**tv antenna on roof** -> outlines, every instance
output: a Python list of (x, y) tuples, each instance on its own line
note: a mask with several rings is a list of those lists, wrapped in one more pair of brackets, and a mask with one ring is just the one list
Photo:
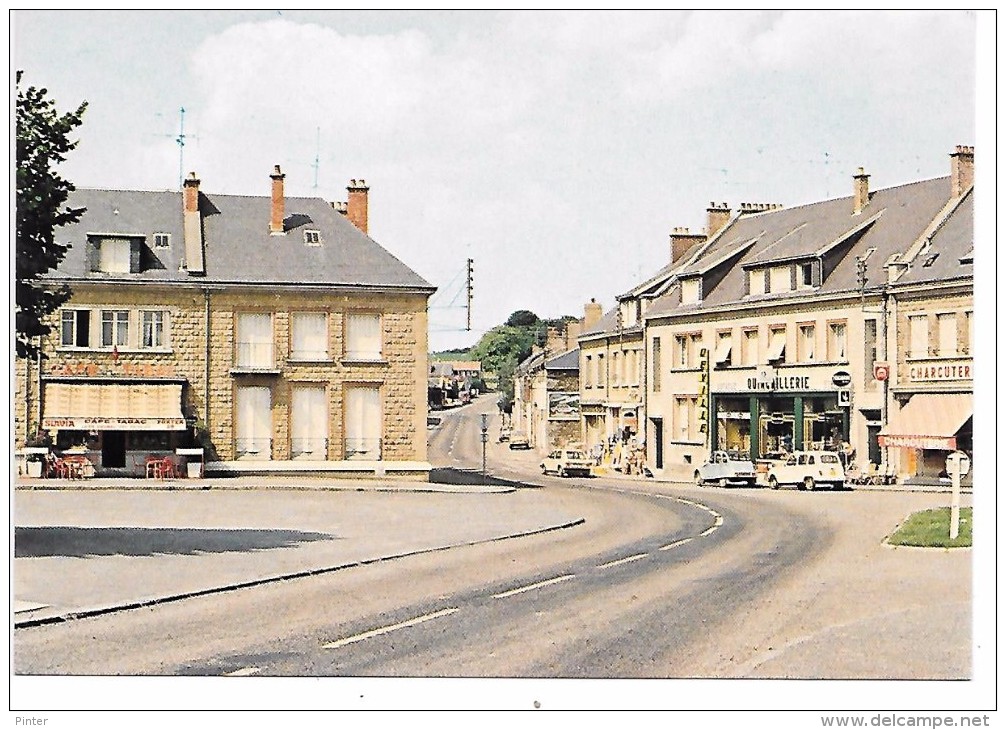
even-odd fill
[(318, 178), (320, 163), (320, 127), (316, 127), (316, 155), (312, 167), (314, 171), (313, 189), (317, 191), (318, 185)]
[[(168, 134), (162, 136), (173, 138), (179, 149), (179, 164), (178, 187), (181, 191), (184, 181), (184, 147), (187, 139), (197, 139), (196, 135), (186, 134), (184, 122), (186, 109), (184, 107), (180, 107), (179, 111), (180, 117), (178, 135)], [(161, 116), (159, 112), (156, 116)]]

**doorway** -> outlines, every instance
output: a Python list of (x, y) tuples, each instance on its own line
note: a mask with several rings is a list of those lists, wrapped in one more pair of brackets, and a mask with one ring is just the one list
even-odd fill
[(102, 436), (101, 455), (102, 468), (115, 469), (125, 468), (126, 464), (126, 433), (122, 431), (105, 431)]

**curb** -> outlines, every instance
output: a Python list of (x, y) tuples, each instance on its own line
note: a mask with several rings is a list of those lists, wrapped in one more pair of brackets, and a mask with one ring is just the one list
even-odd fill
[(571, 521), (538, 529), (490, 538), (410, 551), (331, 566), (277, 575), (178, 594), (139, 600), (98, 608), (73, 611), (55, 616), (29, 618), (19, 621), (14, 615), (13, 628), (28, 628), (59, 623), (171, 603), (191, 598), (226, 593), (252, 587), (332, 573), (342, 570), (420, 555), (436, 553), (456, 548), (487, 544), (571, 528), (585, 523), (584, 517)]

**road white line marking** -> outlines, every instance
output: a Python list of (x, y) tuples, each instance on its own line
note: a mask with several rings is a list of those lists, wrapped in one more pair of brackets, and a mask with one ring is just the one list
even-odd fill
[(606, 563), (597, 566), (598, 569), (602, 569), (619, 565), (641, 559), (647, 557), (647, 553), (642, 553), (631, 556)]
[(227, 673), (222, 676), (233, 677), (237, 677), (248, 676), (253, 675), (261, 671), (259, 667), (246, 667)]
[(568, 574), (515, 589), (498, 594), (493, 595), (494, 598), (503, 598), (512, 596), (521, 593), (568, 580), (576, 576), (572, 574)]
[(329, 649), (338, 648), (353, 643), (385, 634), (389, 633), (395, 630), (412, 626), (437, 618), (451, 614), (459, 610), (458, 608), (449, 608), (443, 610), (413, 618), (403, 622), (383, 627), (353, 636), (344, 638), (324, 645), (322, 648)]
[(715, 531), (717, 527), (718, 526), (715, 525), (711, 526), (701, 533), (700, 533), (698, 537), (703, 537), (708, 535)]
[(724, 521), (722, 516), (714, 512), (715, 516), (715, 520), (714, 525), (718, 527), (722, 525)]
[(683, 545), (693, 540), (693, 537), (689, 537), (671, 543), (659, 548), (660, 551), (668, 550), (678, 546)]

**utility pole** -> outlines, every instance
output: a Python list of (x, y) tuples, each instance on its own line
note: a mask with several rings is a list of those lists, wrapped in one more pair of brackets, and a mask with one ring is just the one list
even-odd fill
[(484, 412), (481, 416), (481, 430), (480, 435), (482, 447), (482, 481), (484, 485), (486, 482), (486, 446), (488, 439), (488, 414)]
[(473, 296), (473, 258), (467, 258), (467, 280), (466, 284), (467, 292), (467, 331), (471, 331), (471, 307)]

